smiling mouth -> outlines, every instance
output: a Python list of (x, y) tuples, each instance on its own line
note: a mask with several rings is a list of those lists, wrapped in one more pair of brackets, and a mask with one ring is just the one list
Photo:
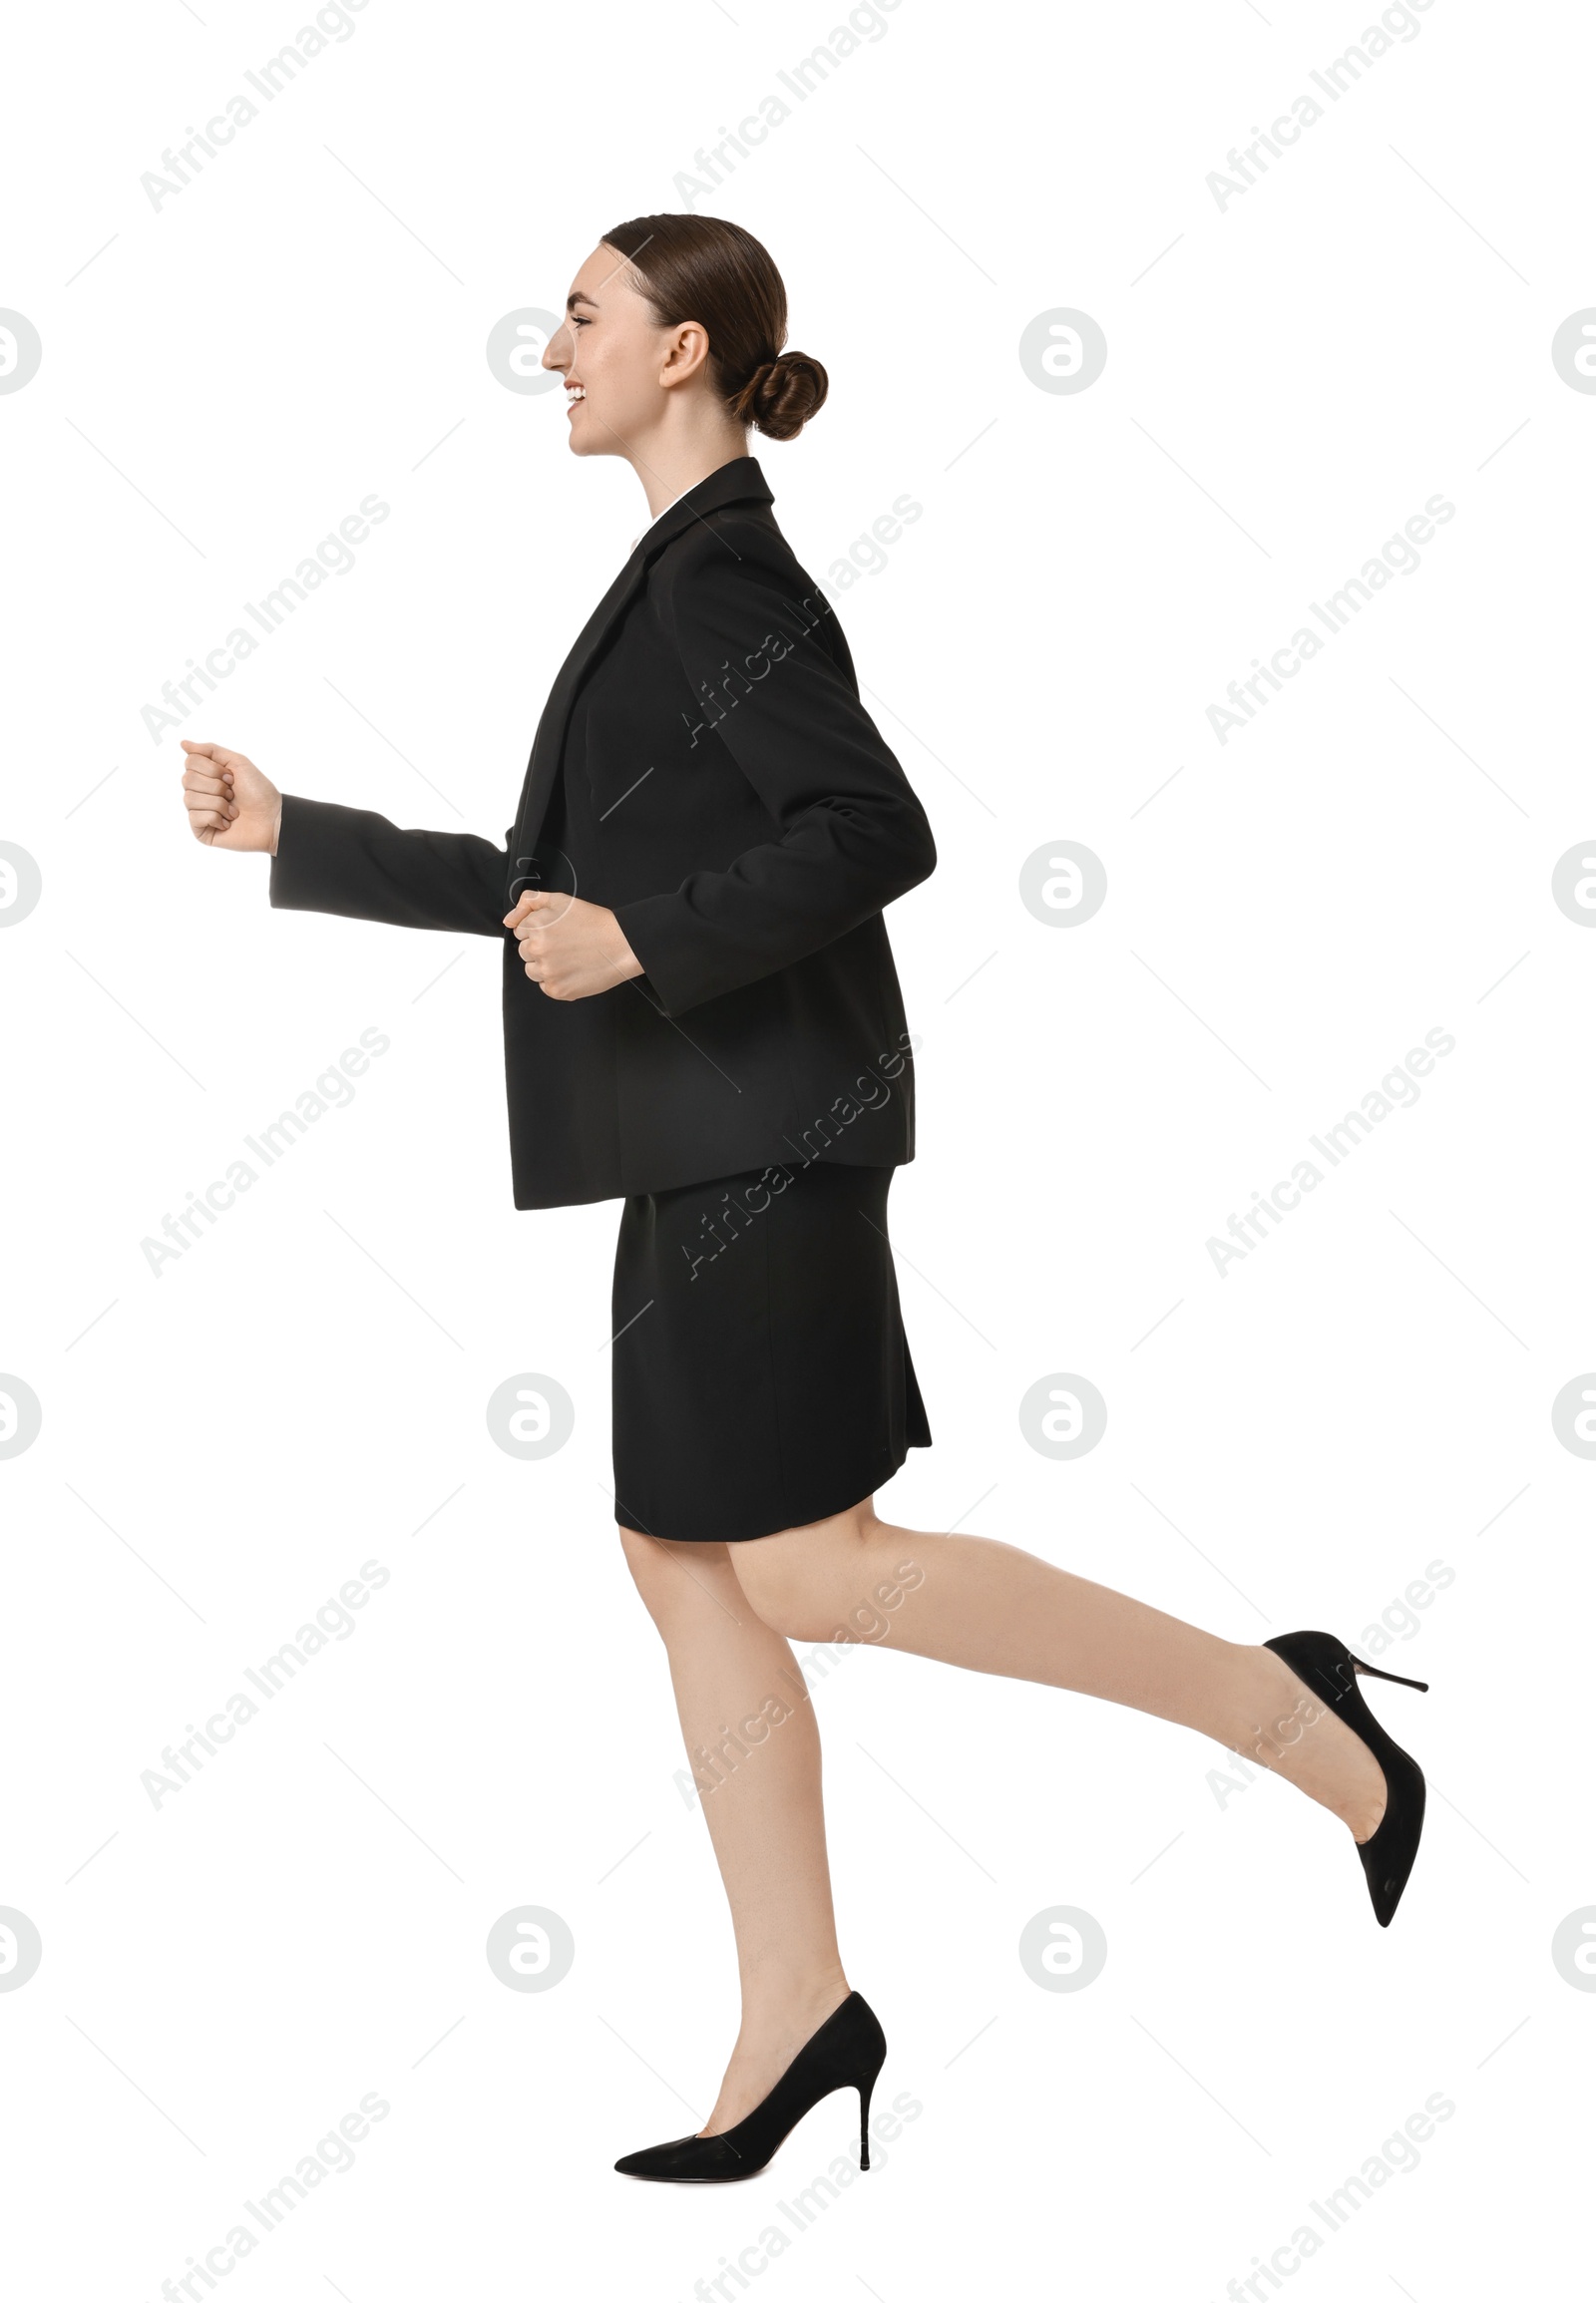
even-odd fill
[(566, 402), (569, 414), (586, 399), (585, 387), (578, 385), (567, 385)]

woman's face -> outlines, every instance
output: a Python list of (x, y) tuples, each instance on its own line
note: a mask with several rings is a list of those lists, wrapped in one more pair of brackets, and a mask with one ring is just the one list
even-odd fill
[(577, 455), (621, 454), (653, 432), (664, 412), (668, 394), (704, 371), (708, 335), (696, 322), (660, 325), (645, 298), (630, 283), (629, 267), (615, 249), (601, 242), (580, 268), (567, 301), (567, 317), (546, 348), (541, 365), (564, 375), (567, 387), (570, 446)]

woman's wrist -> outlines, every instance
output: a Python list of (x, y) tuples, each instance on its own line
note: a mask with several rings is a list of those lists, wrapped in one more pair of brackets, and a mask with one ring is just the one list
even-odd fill
[(644, 973), (642, 963), (637, 960), (612, 909), (609, 914), (614, 946), (613, 963), (617, 970), (617, 980), (626, 980)]

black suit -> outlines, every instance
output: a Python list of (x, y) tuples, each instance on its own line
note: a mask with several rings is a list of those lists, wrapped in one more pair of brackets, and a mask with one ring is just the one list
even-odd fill
[[(862, 703), (837, 616), (781, 537), (757, 461), (740, 457), (692, 488), (645, 533), (565, 661), (537, 730), (516, 824), (502, 849), (477, 836), (400, 830), (378, 815), (287, 796), (269, 888), (272, 905), (503, 939), (506, 1063), (515, 1204), (525, 1209), (656, 1192), (769, 1164), (832, 1163), (890, 1168), (914, 1157), (913, 1063), (882, 908), (930, 875), (937, 857), (925, 813)], [(560, 888), (612, 909), (645, 974), (591, 998), (557, 1002), (530, 980), (502, 919), (525, 886)]]

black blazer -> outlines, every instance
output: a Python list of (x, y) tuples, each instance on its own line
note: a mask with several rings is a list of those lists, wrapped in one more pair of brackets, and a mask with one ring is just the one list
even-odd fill
[[(503, 939), (507, 1085), (515, 1206), (529, 1209), (657, 1191), (767, 1165), (896, 1165), (914, 1157), (911, 1045), (882, 909), (932, 872), (937, 852), (923, 809), (859, 698), (849, 650), (829, 601), (782, 539), (757, 461), (742, 457), (716, 470), (647, 529), (560, 670), (537, 730), (517, 818), (503, 849), (473, 835), (400, 830), (378, 815), (286, 795), (269, 888), (272, 905)], [(645, 974), (584, 1000), (554, 1001), (529, 979), (502, 918), (526, 886), (559, 888), (612, 909)]]

